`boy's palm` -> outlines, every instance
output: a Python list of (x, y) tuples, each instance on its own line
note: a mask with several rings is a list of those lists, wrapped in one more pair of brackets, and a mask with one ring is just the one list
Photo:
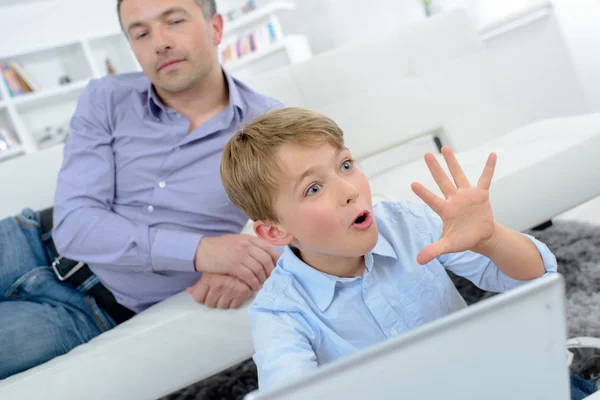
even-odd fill
[(473, 187), (467, 179), (454, 154), (447, 146), (442, 147), (442, 153), (455, 183), (450, 180), (432, 153), (426, 154), (425, 160), (432, 175), (445, 197), (445, 200), (437, 196), (419, 183), (412, 183), (412, 190), (441, 217), (443, 224), (442, 234), (439, 240), (426, 246), (417, 256), (417, 262), (422, 265), (427, 263), (443, 254), (472, 250), (476, 251), (490, 241), (495, 231), (495, 223), (489, 199), (489, 189), (494, 172), (496, 161), (496, 155), (491, 153), (477, 185)]

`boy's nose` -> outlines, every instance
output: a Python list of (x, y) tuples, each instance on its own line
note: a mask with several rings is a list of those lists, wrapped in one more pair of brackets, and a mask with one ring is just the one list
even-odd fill
[(352, 187), (351, 188), (351, 189), (347, 195), (346, 198), (346, 204), (350, 204), (356, 202), (357, 199), (359, 195), (359, 191), (356, 188)]

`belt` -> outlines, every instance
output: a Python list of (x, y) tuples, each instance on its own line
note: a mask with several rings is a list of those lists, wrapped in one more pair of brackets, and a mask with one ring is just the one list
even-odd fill
[[(52, 267), (59, 281), (75, 289), (94, 274), (87, 264), (69, 259), (59, 255), (50, 234), (46, 235), (51, 232), (53, 224), (53, 209), (49, 208), (40, 211), (41, 226), (43, 238), (48, 235), (49, 239), (44, 241), (51, 251), (55, 258), (52, 263)], [(131, 318), (135, 313), (117, 302), (114, 296), (100, 281), (90, 288), (86, 293), (94, 298), (99, 307), (109, 314), (116, 323), (119, 324)]]

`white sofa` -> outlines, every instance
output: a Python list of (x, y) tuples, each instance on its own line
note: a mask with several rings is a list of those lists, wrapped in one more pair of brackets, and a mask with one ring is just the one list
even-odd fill
[[(455, 150), (468, 176), (476, 180), (489, 150), (498, 152), (498, 166), (491, 193), (495, 214), (501, 222), (515, 229), (529, 228), (600, 194), (600, 173), (595, 152), (600, 144), (600, 114), (546, 120), (523, 126), (526, 110), (511, 109), (511, 98), (496, 84), (494, 67), (486, 57), (486, 52), (466, 15), (458, 11), (438, 16), (376, 43), (359, 43), (247, 81), (252, 88), (277, 98), (290, 106), (304, 106), (330, 115), (344, 129), (347, 143), (370, 177), (375, 196), (393, 199), (413, 197), (409, 184), (416, 179), (435, 189), (423, 162), (414, 160), (423, 154), (412, 154), (396, 146), (434, 133)], [(129, 321), (64, 355), (45, 364), (0, 382), (0, 398), (89, 399), (150, 399), (162, 396), (208, 376), (251, 356), (253, 352), (246, 310), (211, 310), (193, 302), (189, 295), (181, 293), (139, 314)], [(51, 205), (56, 175), (61, 161), (61, 148), (57, 147), (0, 164), (0, 180), (3, 184), (3, 194), (0, 198), (0, 217), (13, 214), (23, 207), (42, 208)]]

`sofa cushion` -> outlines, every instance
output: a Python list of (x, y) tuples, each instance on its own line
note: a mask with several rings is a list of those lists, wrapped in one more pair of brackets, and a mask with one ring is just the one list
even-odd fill
[[(496, 219), (501, 223), (515, 230), (524, 230), (535, 226), (583, 202), (600, 195), (600, 168), (591, 168), (589, 161), (595, 159), (600, 143), (600, 113), (587, 115), (543, 120), (525, 126), (471, 150), (457, 153), (457, 158), (472, 185), (477, 182), (490, 152), (496, 152), (498, 156), (497, 166), (490, 190), (490, 196)], [(443, 196), (422, 159), (375, 176), (370, 180), (373, 194), (391, 200), (410, 200), (421, 201), (411, 190), (410, 184), (416, 180), (438, 195)], [(447, 170), (442, 156), (437, 154), (440, 164)]]

